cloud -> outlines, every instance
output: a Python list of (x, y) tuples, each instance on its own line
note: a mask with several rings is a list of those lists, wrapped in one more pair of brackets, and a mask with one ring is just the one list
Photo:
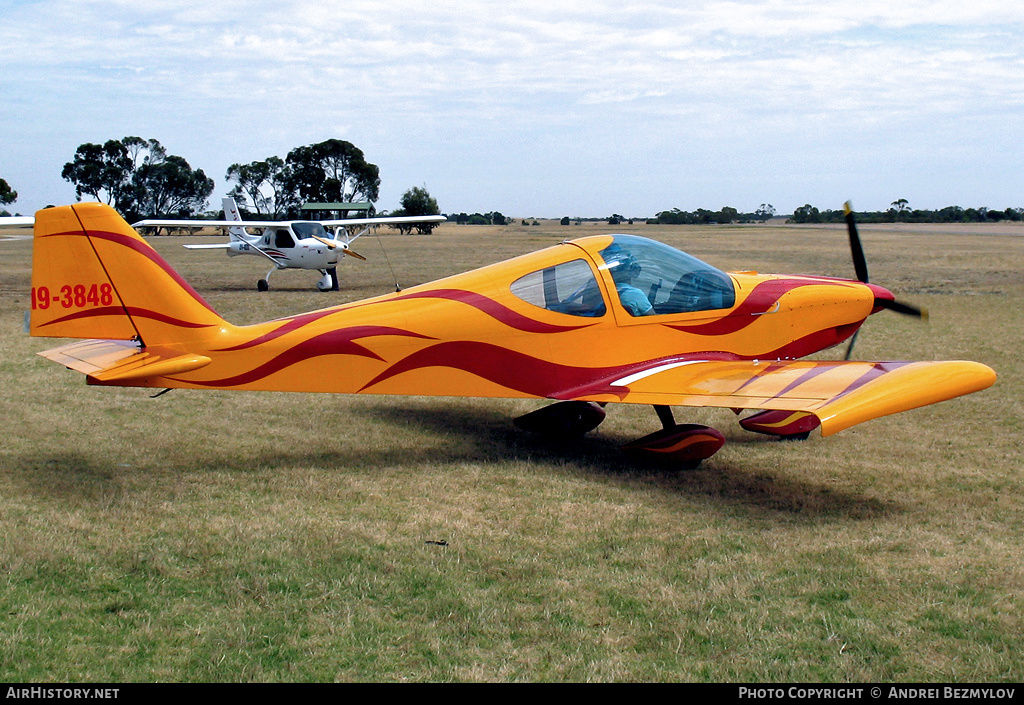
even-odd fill
[[(577, 205), (558, 202), (557, 189), (532, 187), (532, 182), (590, 184), (592, 194), (616, 193), (638, 210), (707, 206), (697, 202), (657, 203), (680, 191), (695, 199), (764, 201), (756, 192), (778, 183), (780, 207), (803, 204), (824, 180), (778, 171), (833, 160), (836, 141), (853, 140), (859, 161), (849, 171), (868, 172), (868, 162), (902, 148), (911, 163), (929, 149), (936, 164), (970, 146), (1021, 157), (1019, 140), (1003, 144), (1021, 123), (1019, 83), (1024, 57), (1018, 38), (1024, 25), (1024, 8), (999, 2), (922, 2), (761, 0), (675, 4), (652, 2), (420, 2), (355, 0), (340, 6), (311, 2), (246, 2), (42, 0), (10, 5), (2, 11), (7, 48), (0, 60), (0, 86), (6, 101), (0, 124), (9, 139), (0, 149), (0, 172), (29, 202), (39, 190), (48, 203), (71, 190), (57, 175), (78, 144), (135, 134), (156, 138), (218, 179), (231, 162), (252, 161), (332, 136), (351, 140), (383, 167), (382, 200), (425, 180), (448, 192), (455, 208), (563, 213), (604, 208), (603, 195)], [(991, 169), (1003, 168), (1001, 161), (959, 171), (965, 200), (994, 187)], [(914, 176), (907, 167), (879, 189), (913, 179), (922, 193), (950, 191), (942, 175)], [(627, 165), (603, 155), (625, 151), (639, 174), (635, 193), (610, 173)], [(692, 176), (715, 172), (724, 175), (711, 186)], [(840, 188), (850, 180), (836, 172), (830, 181)], [(750, 156), (756, 163), (722, 166)], [(523, 159), (545, 175), (530, 175)], [(994, 197), (1011, 198), (1009, 185)]]

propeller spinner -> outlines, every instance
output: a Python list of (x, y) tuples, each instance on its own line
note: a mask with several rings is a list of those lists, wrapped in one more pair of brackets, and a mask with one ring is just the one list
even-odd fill
[(349, 249), (347, 243), (343, 243), (337, 240), (329, 240), (313, 235), (312, 237), (332, 250), (338, 247), (341, 247), (343, 254), (365, 261), (365, 257)]

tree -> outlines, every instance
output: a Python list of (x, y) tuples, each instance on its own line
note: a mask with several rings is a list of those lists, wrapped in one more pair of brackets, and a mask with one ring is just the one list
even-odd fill
[(227, 182), (236, 181), (236, 185), (229, 191), (229, 195), (242, 203), (243, 207), (250, 203), (255, 212), (270, 216), (274, 219), (282, 218), (290, 211), (296, 210), (299, 204), (299, 199), (293, 189), (293, 168), (279, 157), (273, 156), (261, 161), (254, 161), (248, 164), (233, 164), (227, 169), (226, 178)]
[(378, 167), (366, 161), (362, 151), (347, 141), (332, 139), (324, 142), (293, 149), (286, 157), (286, 162), (292, 171), (290, 178), (292, 192), (305, 202), (348, 202), (363, 201), (376, 202), (379, 196), (380, 177)]
[(759, 208), (755, 211), (755, 215), (759, 220), (764, 221), (770, 220), (775, 215), (776, 211), (775, 207), (770, 204), (761, 204)]
[(891, 203), (890, 208), (887, 212), (889, 216), (893, 221), (902, 220), (906, 220), (906, 215), (908, 210), (909, 204), (908, 200), (901, 198)]
[[(412, 187), (404, 193), (400, 201), (402, 206), (390, 214), (396, 216), (412, 216), (439, 215), (440, 211), (436, 199), (431, 196), (425, 187)], [(418, 224), (402, 224), (394, 225), (404, 234), (409, 234), (414, 227), (420, 234), (430, 234), (439, 223), (420, 223)]]
[(729, 224), (738, 219), (739, 214), (736, 208), (727, 206), (721, 209), (715, 216), (716, 222), (720, 224)]
[(193, 171), (186, 160), (180, 156), (168, 155), (166, 149), (156, 140), (130, 136), (119, 140), (110, 140), (102, 145), (87, 143), (79, 146), (72, 161), (63, 165), (62, 178), (75, 184), (78, 201), (85, 194), (110, 205), (129, 221), (145, 216), (177, 215), (186, 217), (204, 209), (215, 184), (200, 170)]
[(78, 201), (85, 195), (112, 206), (123, 214), (135, 201), (131, 181), (134, 164), (132, 157), (122, 141), (118, 140), (109, 140), (102, 145), (90, 143), (81, 144), (76, 151), (73, 161), (65, 164), (62, 171), (62, 178), (74, 184)]
[(795, 223), (818, 223), (821, 221), (819, 209), (808, 204), (797, 208), (794, 212), (791, 221)]
[(133, 182), (137, 187), (138, 200), (137, 207), (140, 214), (151, 215), (168, 215), (189, 216), (205, 209), (210, 195), (214, 188), (214, 181), (206, 176), (201, 169), (193, 171), (187, 161), (179, 156), (171, 155), (161, 162), (146, 162), (138, 168), (133, 176)]
[(17, 200), (18, 196), (17, 192), (13, 191), (6, 180), (0, 178), (0, 204), (5, 205), (13, 204)]

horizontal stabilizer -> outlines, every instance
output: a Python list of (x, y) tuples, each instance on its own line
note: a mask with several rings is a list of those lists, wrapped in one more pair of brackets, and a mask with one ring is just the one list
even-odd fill
[(139, 348), (134, 342), (111, 340), (85, 340), (39, 353), (43, 357), (89, 376), (92, 383), (116, 383), (179, 374), (204, 367), (211, 362), (210, 358), (196, 354), (178, 354), (172, 351), (155, 348)]

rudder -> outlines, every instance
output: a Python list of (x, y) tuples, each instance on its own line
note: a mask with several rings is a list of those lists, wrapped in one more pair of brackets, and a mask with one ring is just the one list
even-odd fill
[(30, 331), (32, 336), (69, 338), (138, 339), (146, 345), (167, 344), (206, 337), (227, 324), (111, 207), (100, 203), (82, 203), (43, 210), (37, 213), (34, 233)]

